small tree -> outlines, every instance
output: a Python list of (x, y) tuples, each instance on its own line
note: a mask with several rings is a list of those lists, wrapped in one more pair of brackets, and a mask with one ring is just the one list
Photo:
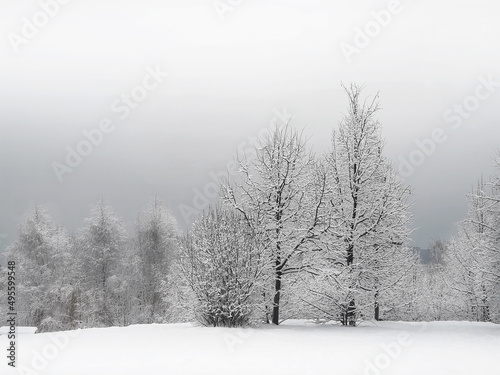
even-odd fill
[(263, 270), (262, 248), (252, 229), (244, 219), (242, 215), (225, 206), (219, 206), (211, 208), (194, 223), (190, 232), (184, 239), (182, 243), (181, 264), (184, 276), (187, 280), (196, 298), (194, 309), (197, 320), (204, 325), (230, 327), (243, 326), (249, 323), (255, 302), (254, 295)]

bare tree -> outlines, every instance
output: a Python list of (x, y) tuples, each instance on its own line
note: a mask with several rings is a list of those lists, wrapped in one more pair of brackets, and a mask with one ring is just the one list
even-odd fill
[(340, 319), (345, 324), (354, 325), (360, 312), (366, 313), (368, 308), (372, 309), (374, 318), (379, 319), (381, 302), (390, 299), (389, 295), (395, 292), (394, 288), (401, 283), (415, 261), (405, 247), (409, 236), (408, 223), (409, 217), (407, 200), (411, 190), (401, 182), (388, 160), (383, 154), (383, 144), (380, 133), (380, 124), (374, 117), (379, 108), (378, 95), (371, 101), (361, 101), (361, 88), (353, 84), (349, 88), (344, 87), (347, 95), (349, 107), (337, 131), (333, 132), (331, 151), (326, 156), (328, 171), (328, 183), (332, 188), (329, 196), (331, 224), (325, 242), (328, 249), (324, 266), (327, 278), (333, 278), (330, 282), (322, 281), (331, 290), (315, 291), (330, 304), (336, 305), (340, 310)]
[(265, 137), (261, 139), (254, 158), (250, 161), (244, 159), (238, 161), (240, 180), (234, 183), (222, 184), (222, 200), (241, 213), (256, 233), (260, 233), (264, 239), (269, 269), (269, 281), (272, 285), (272, 322), (278, 325), (280, 321), (280, 307), (282, 300), (283, 284), (287, 276), (312, 269), (309, 253), (328, 224), (328, 218), (324, 215), (326, 180), (326, 174), (323, 169), (319, 168), (313, 156), (306, 148), (306, 141), (301, 132), (297, 132), (289, 125), (278, 126)]

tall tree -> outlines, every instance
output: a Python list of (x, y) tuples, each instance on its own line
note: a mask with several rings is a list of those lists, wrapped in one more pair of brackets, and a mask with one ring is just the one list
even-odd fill
[(241, 213), (256, 233), (262, 234), (269, 263), (269, 281), (272, 285), (272, 322), (277, 325), (280, 321), (280, 308), (282, 301), (283, 284), (290, 275), (302, 272), (311, 266), (309, 252), (325, 227), (327, 218), (323, 216), (324, 212), (322, 208), (325, 204), (326, 175), (318, 166), (313, 156), (307, 149), (307, 143), (301, 132), (295, 130), (289, 124), (282, 126), (277, 126), (266, 136), (261, 139), (254, 158), (250, 160), (238, 160), (240, 179), (233, 183), (222, 184), (222, 200)]
[(486, 184), (482, 179), (478, 184), (477, 188), (469, 195), (469, 208), (465, 220), (460, 223), (458, 236), (452, 243), (447, 259), (449, 282), (450, 288), (457, 293), (462, 302), (461, 306), (464, 319), (500, 322), (500, 187), (499, 178), (496, 177)]
[(42, 331), (50, 331), (72, 327), (74, 322), (70, 313), (71, 297), (73, 289), (71, 283), (73, 267), (70, 257), (70, 239), (63, 229), (55, 225), (47, 212), (42, 208), (37, 206), (20, 226), (18, 240), (7, 249), (6, 259), (16, 261), (18, 286), (17, 291), (18, 310), (20, 310), (19, 323), (38, 327)]
[(121, 293), (125, 291), (123, 283), (122, 270), (123, 261), (127, 261), (123, 258), (125, 247), (125, 231), (121, 222), (112, 209), (104, 200), (100, 199), (96, 205), (91, 208), (90, 216), (85, 221), (86, 225), (79, 236), (79, 255), (81, 262), (83, 296), (82, 307), (86, 322), (91, 325), (108, 326), (123, 324), (123, 313), (121, 309), (123, 302)]
[(344, 87), (348, 100), (348, 111), (341, 122), (337, 131), (333, 131), (331, 151), (325, 156), (329, 172), (328, 181), (332, 188), (329, 200), (331, 221), (324, 267), (327, 271), (326, 278), (335, 278), (325, 285), (340, 285), (322, 293), (326, 300), (340, 308), (340, 316), (343, 323), (353, 325), (360, 312), (366, 314), (371, 307), (374, 319), (379, 319), (381, 302), (389, 300), (415, 261), (405, 247), (409, 236), (408, 223), (409, 217), (407, 200), (411, 190), (401, 182), (388, 160), (384, 155), (380, 124), (374, 117), (379, 108), (377, 95), (371, 102), (361, 101), (361, 88), (353, 84), (349, 87)]
[(169, 301), (164, 300), (163, 285), (169, 283), (171, 271), (177, 256), (177, 247), (179, 234), (176, 221), (172, 214), (165, 208), (161, 201), (155, 197), (139, 217), (137, 225), (136, 254), (138, 260), (139, 280), (139, 301), (141, 309), (141, 317), (140, 321), (145, 323), (160, 322), (168, 320), (167, 311), (169, 307)]

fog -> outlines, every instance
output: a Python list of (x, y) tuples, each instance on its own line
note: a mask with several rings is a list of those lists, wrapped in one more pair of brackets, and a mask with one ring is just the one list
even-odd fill
[(184, 230), (189, 227), (192, 217), (183, 216), (182, 206), (198, 210), (200, 199), (215, 176), (224, 171), (236, 152), (272, 123), (292, 116), (292, 124), (310, 137), (310, 146), (319, 154), (328, 148), (332, 130), (337, 126), (348, 106), (340, 82), (362, 84), (367, 98), (379, 93), (382, 110), (378, 114), (386, 144), (385, 150), (413, 190), (413, 244), (425, 248), (432, 239), (449, 237), (466, 212), (466, 195), (480, 177), (492, 174), (492, 158), (499, 146), (500, 50), (497, 46), (500, 30), (495, 3), (488, 1), (358, 1), (353, 4), (339, 1), (119, 0), (81, 1), (19, 1), (0, 4), (0, 187), (0, 248), (17, 239), (17, 227), (36, 204), (47, 207), (55, 221), (73, 231), (80, 227), (90, 208), (103, 195), (130, 227), (138, 211), (157, 194), (173, 212)]

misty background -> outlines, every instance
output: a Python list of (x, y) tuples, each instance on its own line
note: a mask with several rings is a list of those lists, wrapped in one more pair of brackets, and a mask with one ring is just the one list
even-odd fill
[[(385, 153), (398, 165), (418, 148), (415, 142), (430, 138), (435, 128), (443, 129), (447, 137), (405, 180), (413, 190), (413, 244), (425, 248), (431, 239), (446, 239), (455, 232), (455, 223), (463, 219), (466, 208), (465, 197), (477, 180), (492, 173), (492, 159), (500, 143), (500, 86), (455, 128), (443, 116), (476, 92), (481, 77), (500, 83), (500, 29), (494, 1), (419, 0), (397, 2), (399, 10), (371, 41), (348, 61), (341, 47), (345, 42), (353, 46), (357, 33), (375, 19), (373, 13), (388, 9), (389, 1), (358, 1), (350, 3), (324, 0), (293, 1), (131, 0), (69, 1), (52, 8), (54, 15), (15, 51), (12, 33), (22, 37), (24, 21), (42, 22), (40, 1), (17, 0), (0, 4), (0, 226), (0, 249), (17, 239), (17, 227), (36, 204), (47, 207), (55, 221), (73, 231), (81, 226), (91, 207), (102, 195), (131, 228), (139, 211), (156, 195), (167, 204), (184, 230), (191, 224), (182, 214), (180, 205), (193, 206), (193, 198), (234, 158), (236, 151), (284, 112), (293, 116), (292, 124), (310, 136), (310, 145), (318, 155), (329, 147), (331, 133), (348, 107), (340, 82), (364, 84), (364, 95), (372, 97), (379, 91), (382, 110), (378, 114), (386, 144)], [(110, 119), (115, 127), (71, 172), (63, 174), (62, 183), (54, 171), (53, 162), (64, 164), (70, 147), (74, 150), (85, 137), (82, 132), (98, 128), (102, 119)], [(169, 73), (127, 116), (121, 120), (116, 102), (123, 106), (122, 97), (143, 84), (151, 69)]]

